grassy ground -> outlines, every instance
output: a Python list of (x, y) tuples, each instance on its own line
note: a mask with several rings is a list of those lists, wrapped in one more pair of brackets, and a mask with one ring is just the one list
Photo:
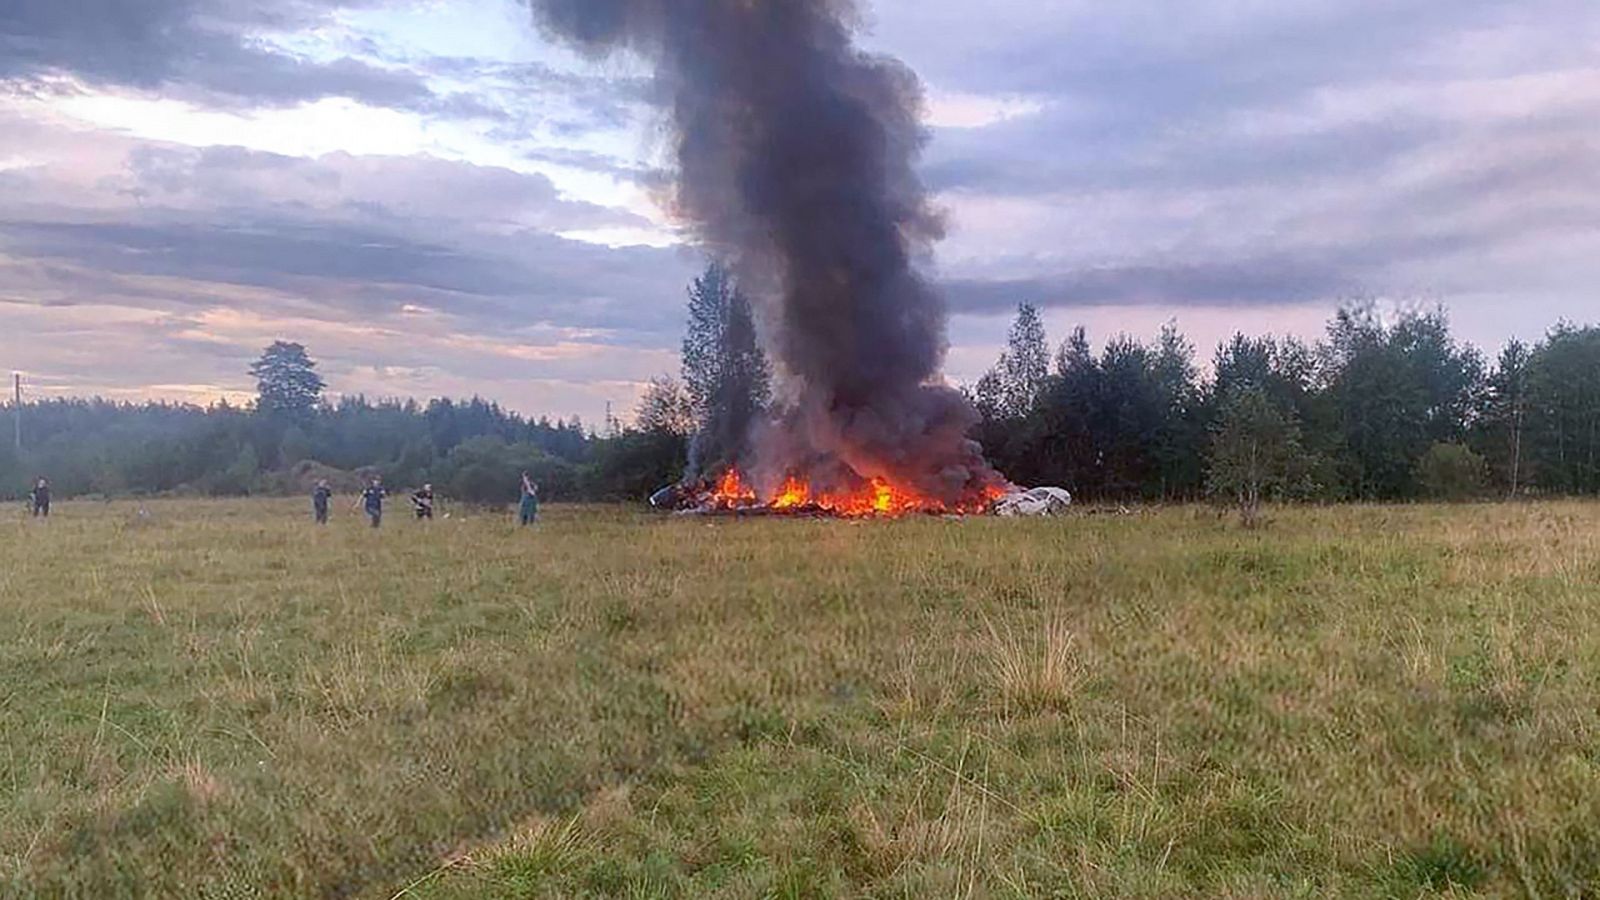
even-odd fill
[(627, 897), (1600, 896), (1600, 505), (1286, 509), (1268, 531), (1248, 534), (1200, 509), (1053, 521), (919, 520), (890, 523), (660, 520), (620, 509), (557, 509), (532, 533), (491, 515), (365, 530), (348, 511), (327, 530), (310, 529), (299, 502), (62, 505), (49, 525), (7, 523), (0, 553), (0, 897)]

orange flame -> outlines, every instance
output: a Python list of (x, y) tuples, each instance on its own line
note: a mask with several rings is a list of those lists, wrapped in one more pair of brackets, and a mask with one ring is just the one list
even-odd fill
[(810, 502), (810, 491), (809, 484), (792, 476), (787, 479), (777, 495), (773, 500), (771, 505), (776, 509), (794, 509), (807, 506)]
[(976, 513), (984, 511), (993, 501), (1004, 494), (1000, 487), (987, 488), (979, 495), (952, 505), (911, 488), (881, 477), (871, 479), (852, 490), (816, 492), (805, 479), (791, 475), (770, 498), (762, 499), (736, 469), (730, 469), (721, 477), (710, 497), (711, 505), (720, 509), (768, 509), (784, 511), (813, 511), (851, 518), (866, 517), (893, 517), (919, 513)]
[(753, 505), (758, 502), (758, 497), (754, 489), (745, 484), (740, 473), (737, 469), (730, 468), (719, 481), (713, 495), (719, 506), (732, 507)]

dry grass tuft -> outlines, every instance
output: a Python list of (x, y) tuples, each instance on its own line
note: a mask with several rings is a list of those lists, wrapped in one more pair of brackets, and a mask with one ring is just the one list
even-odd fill
[(1043, 628), (1029, 633), (1009, 625), (998, 628), (992, 620), (985, 620), (989, 637), (988, 650), (995, 692), (1005, 715), (1060, 711), (1069, 708), (1087, 678), (1087, 670), (1076, 649), (1076, 636), (1061, 620), (1052, 621)]

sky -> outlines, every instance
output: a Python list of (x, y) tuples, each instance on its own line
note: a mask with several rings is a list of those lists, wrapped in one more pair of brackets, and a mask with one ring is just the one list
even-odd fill
[[(521, 412), (600, 421), (608, 403), (625, 419), (649, 378), (677, 370), (685, 285), (705, 260), (661, 203), (669, 148), (647, 69), (630, 59), (585, 60), (543, 39), (519, 0), (6, 0), (0, 4), (0, 367), (23, 371), (31, 396), (81, 395), (202, 402), (250, 397), (249, 362), (274, 339), (307, 344), (333, 392), (378, 397), (487, 396)], [(860, 4), (862, 48), (902, 58), (924, 79), (929, 140), (920, 170), (950, 226), (927, 267), (950, 305), (948, 378), (969, 383), (994, 361), (1018, 302), (1040, 305), (1054, 341), (1081, 323), (1097, 341), (1122, 333), (1148, 338), (1174, 319), (1204, 357), (1234, 331), (1318, 336), (1338, 303), (1368, 298), (1387, 310), (1444, 304), (1460, 336), (1493, 353), (1511, 336), (1535, 340), (1556, 321), (1600, 322), (1600, 4), (1587, 0), (1128, 0), (879, 0)]]

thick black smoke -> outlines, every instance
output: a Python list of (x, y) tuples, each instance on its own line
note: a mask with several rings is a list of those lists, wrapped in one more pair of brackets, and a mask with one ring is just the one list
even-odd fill
[(543, 27), (596, 53), (625, 47), (654, 63), (658, 85), (671, 110), (677, 157), (676, 212), (693, 224), (712, 254), (729, 262), (762, 305), (764, 330), (792, 406), (783, 419), (757, 436), (754, 469), (769, 482), (794, 469), (825, 481), (892, 475), (949, 501), (960, 500), (999, 480), (965, 434), (975, 415), (960, 394), (935, 383), (946, 349), (944, 304), (914, 265), (942, 230), (913, 166), (925, 138), (918, 119), (922, 91), (916, 75), (895, 60), (864, 54), (852, 44), (853, 5), (845, 0), (531, 0)]

